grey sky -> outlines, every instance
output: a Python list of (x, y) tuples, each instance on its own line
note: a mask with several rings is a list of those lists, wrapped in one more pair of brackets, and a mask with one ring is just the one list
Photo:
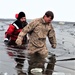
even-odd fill
[(47, 10), (49, 10), (53, 11), (55, 16), (54, 19), (56, 21), (73, 21), (74, 23), (75, 19), (75, 8), (74, 10), (75, 4), (75, 0), (0, 0), (0, 18), (15, 18), (15, 14), (21, 11), (24, 11), (26, 14), (27, 19), (32, 19), (40, 17), (42, 17)]

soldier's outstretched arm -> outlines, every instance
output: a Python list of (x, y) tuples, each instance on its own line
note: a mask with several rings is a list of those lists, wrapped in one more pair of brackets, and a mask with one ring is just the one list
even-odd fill
[(33, 21), (30, 23), (22, 29), (22, 30), (19, 34), (17, 39), (16, 42), (17, 45), (21, 45), (22, 43), (23, 38), (27, 33), (35, 28), (37, 23)]

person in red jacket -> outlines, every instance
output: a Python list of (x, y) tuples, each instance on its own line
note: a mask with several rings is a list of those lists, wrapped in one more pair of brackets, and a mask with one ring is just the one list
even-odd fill
[[(10, 46), (11, 45), (16, 45), (15, 41), (16, 41), (18, 35), (23, 28), (23, 27), (27, 25), (26, 18), (26, 16), (24, 12), (19, 12), (19, 14), (15, 15), (16, 21), (15, 21), (11, 24), (9, 26), (6, 32), (5, 33), (5, 37), (4, 41), (6, 45)], [(27, 43), (27, 37), (26, 35), (23, 41), (23, 45), (26, 41)]]
[[(24, 37), (23, 41), (21, 46), (17, 46), (15, 42), (17, 38), (18, 35), (23, 28), (23, 27), (27, 25), (26, 16), (24, 12), (18, 12), (20, 13), (16, 14), (15, 15), (16, 20), (11, 24), (9, 26), (5, 33), (5, 37), (4, 42), (7, 47), (8, 51), (7, 49), (7, 54), (11, 57), (15, 57), (14, 59), (16, 63), (16, 66), (15, 67), (18, 73), (18, 69), (21, 69), (21, 71), (24, 65), (25, 57), (25, 52), (23, 51), (25, 51), (27, 47), (26, 47), (28, 42), (27, 39), (27, 35), (25, 36)], [(14, 53), (12, 50), (15, 50)], [(16, 47), (17, 49), (16, 50), (15, 49)], [(24, 72), (23, 74), (25, 75)], [(18, 75), (20, 75), (19, 73)], [(22, 51), (22, 49), (23, 49), (23, 50)], [(16, 54), (16, 57), (15, 56)]]

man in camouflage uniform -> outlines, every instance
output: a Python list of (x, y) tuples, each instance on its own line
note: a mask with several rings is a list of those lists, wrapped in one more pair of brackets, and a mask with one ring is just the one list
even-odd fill
[(29, 43), (28, 47), (29, 55), (32, 55), (38, 53), (36, 54), (40, 54), (41, 58), (46, 58), (48, 55), (48, 51), (46, 45), (46, 37), (48, 37), (50, 43), (52, 48), (56, 48), (56, 40), (54, 28), (52, 26), (51, 21), (53, 20), (54, 16), (53, 12), (51, 11), (47, 11), (43, 17), (41, 18), (36, 19), (31, 22), (25, 27), (23, 28), (21, 32), (20, 32), (16, 41), (17, 44), (20, 45), (22, 44), (23, 37), (28, 33), (29, 33)]

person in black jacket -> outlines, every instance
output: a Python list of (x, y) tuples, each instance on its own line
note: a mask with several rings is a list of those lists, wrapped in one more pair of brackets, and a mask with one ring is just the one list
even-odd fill
[[(26, 20), (26, 16), (24, 12), (19, 12), (19, 14), (17, 14), (16, 21), (15, 21), (11, 24), (9, 26), (6, 32), (5, 33), (5, 39), (4, 40), (5, 44), (10, 45), (8, 46), (12, 45), (16, 45), (15, 41), (16, 41), (18, 35), (23, 28), (24, 27), (28, 24)], [(27, 43), (27, 35), (26, 35), (23, 40), (23, 43), (21, 44)]]

